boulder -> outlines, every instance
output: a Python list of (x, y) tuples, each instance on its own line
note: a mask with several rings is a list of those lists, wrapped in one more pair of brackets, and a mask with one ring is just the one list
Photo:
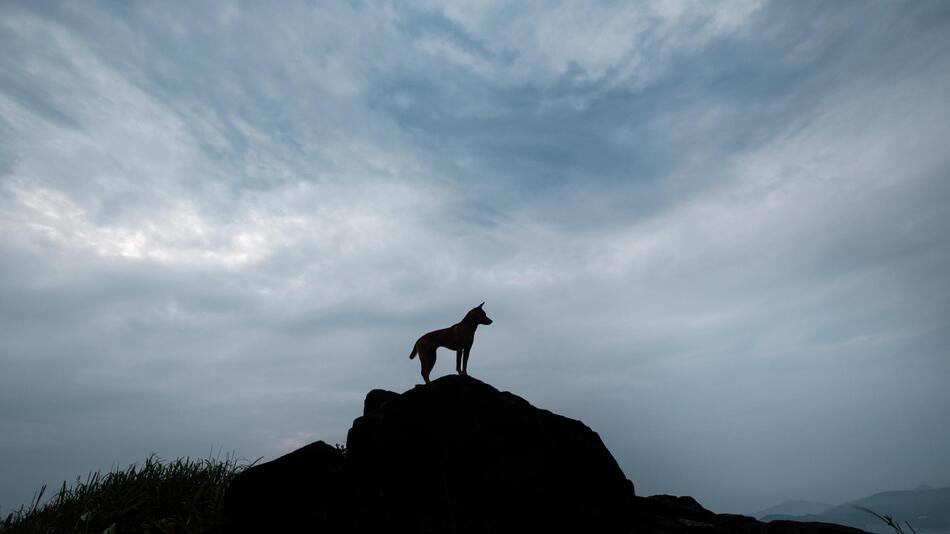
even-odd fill
[(581, 422), (536, 408), (523, 399), (469, 377), (450, 375), (396, 396), (388, 395), (384, 403), (366, 401), (367, 412), (355, 421), (347, 436), (347, 469), (354, 492), (353, 508), (356, 532), (552, 532), (616, 532), (624, 524), (635, 490), (597, 434)]

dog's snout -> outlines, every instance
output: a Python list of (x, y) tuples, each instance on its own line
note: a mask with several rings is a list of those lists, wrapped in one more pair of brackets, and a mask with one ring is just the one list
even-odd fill
[(485, 320), (485, 324), (488, 325), (492, 324), (493, 321), (490, 318), (486, 317)]

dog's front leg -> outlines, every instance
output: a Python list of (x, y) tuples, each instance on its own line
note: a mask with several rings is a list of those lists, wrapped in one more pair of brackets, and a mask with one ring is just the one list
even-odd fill
[(468, 348), (464, 348), (463, 359), (461, 374), (468, 376), (467, 369), (467, 364), (469, 357), (471, 347), (466, 347)]
[(456, 364), (458, 374), (464, 374), (463, 371), (462, 364), (463, 350), (464, 349), (461, 348), (457, 349), (457, 366)]

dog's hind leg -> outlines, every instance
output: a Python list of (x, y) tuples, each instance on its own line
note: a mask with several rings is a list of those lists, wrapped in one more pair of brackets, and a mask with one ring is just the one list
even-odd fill
[(435, 364), (436, 356), (436, 351), (434, 350), (419, 351), (420, 362), (422, 367), (421, 371), (425, 384), (429, 384), (430, 380), (429, 376)]

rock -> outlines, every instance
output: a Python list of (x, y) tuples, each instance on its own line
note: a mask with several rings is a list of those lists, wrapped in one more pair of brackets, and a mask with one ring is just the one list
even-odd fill
[(380, 389), (374, 389), (368, 393), (364, 401), (364, 407), (363, 414), (364, 416), (376, 411), (389, 401), (399, 397), (400, 395), (394, 392)]
[(233, 479), (228, 489), (224, 503), (225, 533), (240, 533), (299, 532), (300, 525), (319, 526), (321, 532), (342, 532), (347, 517), (344, 475), (344, 458), (342, 452), (322, 441), (318, 441), (272, 461), (251, 467)]
[(837, 525), (783, 521), (763, 523), (748, 516), (711, 513), (690, 497), (656, 496), (640, 498), (597, 434), (582, 423), (535, 407), (521, 398), (469, 377), (450, 375), (400, 394), (376, 389), (367, 395), (362, 416), (356, 419), (348, 434), (345, 453), (320, 441), (242, 473), (232, 483), (225, 500), (226, 532), (251, 533), (291, 532), (362, 533), (659, 533), (726, 532), (782, 534), (841, 534), (862, 532)]
[(864, 531), (842, 526), (825, 523), (800, 523), (789, 521), (775, 521), (768, 523), (761, 522), (752, 517), (733, 514), (716, 514), (706, 509), (691, 497), (678, 497), (667, 495), (657, 495), (644, 498), (637, 497), (633, 506), (632, 531), (662, 534), (696, 533), (779, 534), (858, 534)]
[(503, 393), (473, 378), (451, 375), (413, 389), (372, 410), (367, 398), (367, 414), (355, 420), (347, 439), (347, 468), (357, 496), (353, 508), (357, 532), (527, 532), (534, 531), (609, 532), (619, 530), (625, 521), (635, 490), (597, 434), (580, 422), (535, 407), (513, 394)]

